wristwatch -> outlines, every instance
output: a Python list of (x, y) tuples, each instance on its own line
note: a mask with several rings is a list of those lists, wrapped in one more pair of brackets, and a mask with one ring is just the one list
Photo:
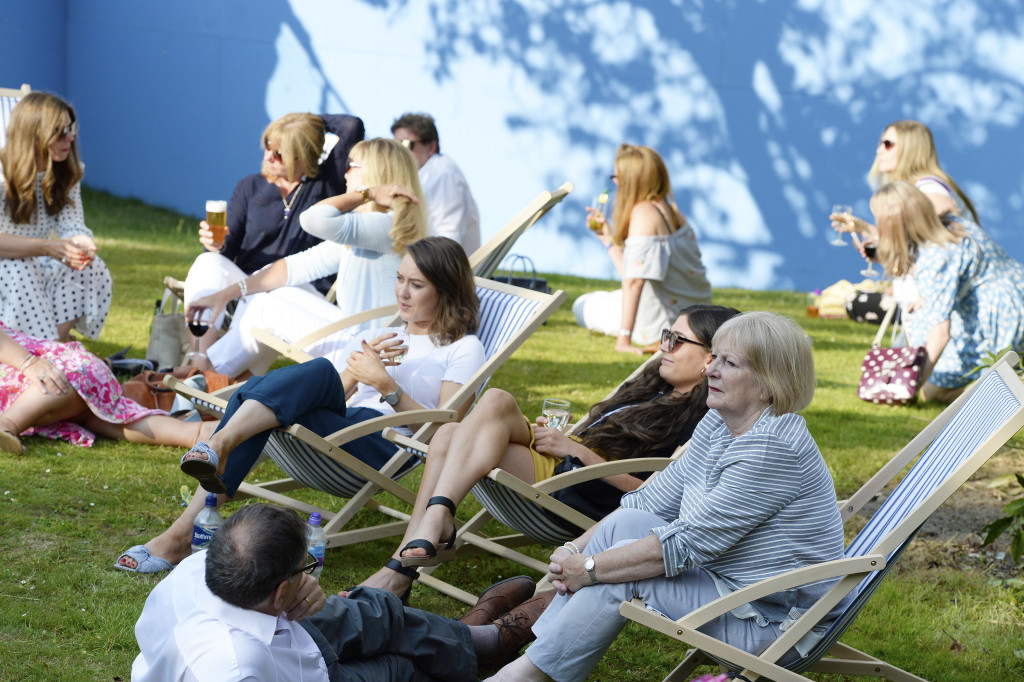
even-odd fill
[(394, 391), (385, 395), (381, 395), (380, 402), (384, 403), (385, 402), (393, 407), (397, 405), (401, 398), (404, 392), (400, 386)]
[(369, 191), (369, 187), (365, 185), (362, 185), (355, 188), (355, 191), (360, 192), (363, 197), (363, 203), (366, 203), (370, 201)]
[(594, 557), (592, 555), (586, 559), (584, 563), (584, 567), (588, 574), (593, 584), (596, 584), (600, 582), (596, 575), (596, 569)]

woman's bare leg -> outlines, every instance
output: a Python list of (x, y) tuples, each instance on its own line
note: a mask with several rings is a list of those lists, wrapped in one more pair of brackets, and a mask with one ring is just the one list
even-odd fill
[(951, 403), (962, 394), (966, 387), (951, 388), (941, 388), (929, 382), (925, 382), (921, 387), (920, 394), (922, 401), (927, 402)]
[(58, 336), (58, 340), (63, 343), (70, 340), (70, 333), (79, 321), (80, 317), (60, 324), (57, 326)]
[(0, 416), (0, 430), (8, 431), (16, 436), (30, 427), (47, 425), (60, 421), (74, 421), (76, 417), (88, 411), (88, 407), (79, 394), (72, 389), (63, 394), (44, 393), (33, 383)]
[[(205, 500), (208, 492), (198, 485), (189, 504), (181, 515), (162, 533), (149, 541), (145, 545), (152, 555), (162, 558), (175, 565), (190, 555), (192, 538), (193, 526), (195, 519), (205, 506)], [(119, 564), (130, 569), (136, 568), (138, 562), (127, 556), (122, 556), (119, 560)], [(217, 494), (217, 507), (222, 505), (227, 499), (226, 495)]]
[(75, 420), (98, 435), (115, 440), (124, 439), (134, 443), (191, 448), (196, 442), (209, 438), (219, 422), (184, 422), (168, 416), (158, 415), (149, 416), (127, 424), (119, 424), (107, 422), (89, 412)]
[[(401, 548), (414, 539), (421, 538), (436, 544), (451, 537), (454, 527), (449, 510), (440, 505), (427, 508), (427, 501), (434, 496), (446, 496), (458, 505), (476, 482), (497, 466), (528, 482), (535, 482), (533, 460), (528, 447), (531, 437), (530, 430), (513, 397), (505, 391), (491, 389), (485, 393), (470, 414), (460, 424), (446, 424), (439, 429), (431, 441), (422, 478), (413, 511), (404, 538), (392, 557), (401, 559)], [(361, 584), (388, 590), (400, 595), (412, 580), (389, 569), (381, 569)], [(404, 556), (426, 556), (423, 548), (410, 548)]]

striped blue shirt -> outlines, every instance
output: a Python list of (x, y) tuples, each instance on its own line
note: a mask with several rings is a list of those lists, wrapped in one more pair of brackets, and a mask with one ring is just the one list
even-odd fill
[[(772, 416), (767, 409), (747, 432), (733, 439), (717, 410), (710, 410), (696, 427), (688, 452), (641, 489), (623, 496), (621, 506), (649, 511), (671, 522), (651, 530), (662, 542), (666, 575), (670, 577), (697, 566), (712, 574), (722, 594), (808, 564), (843, 558), (843, 531), (832, 478), (801, 415)], [(755, 602), (758, 614), (773, 622), (783, 622), (794, 608), (808, 608), (834, 581), (827, 581), (780, 593)]]

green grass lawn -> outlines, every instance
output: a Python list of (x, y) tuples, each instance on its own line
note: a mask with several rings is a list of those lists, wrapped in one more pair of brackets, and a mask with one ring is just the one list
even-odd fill
[[(0, 454), (0, 502), (5, 510), (0, 528), (0, 680), (127, 680), (137, 648), (132, 629), (147, 595), (160, 578), (125, 574), (112, 568), (117, 554), (163, 530), (180, 512), (179, 487), (194, 485), (176, 466), (180, 450), (100, 440), (89, 450), (29, 437), (24, 457)], [(952, 548), (915, 540), (918, 558), (897, 567), (845, 637), (845, 642), (930, 680), (1024, 679), (1024, 593), (1019, 568), (998, 578), (982, 564), (947, 560)], [(875, 330), (844, 320), (806, 318), (803, 293), (724, 289), (715, 291), (716, 302), (746, 310), (768, 310), (793, 316), (814, 339), (818, 378), (814, 402), (803, 414), (824, 455), (841, 496), (851, 493), (941, 410), (933, 406), (888, 409), (864, 403), (855, 398), (860, 362)], [(182, 277), (198, 251), (194, 219), (88, 190), (83, 197), (88, 224), (96, 232), (101, 254), (114, 274), (114, 306), (100, 340), (85, 342), (98, 355), (107, 355), (131, 343), (134, 357), (145, 355), (150, 317), (165, 274)], [(544, 397), (566, 397), (578, 412), (601, 398), (641, 361), (612, 351), (613, 340), (578, 328), (566, 304), (497, 373), (490, 383), (516, 394), (525, 415), (537, 415)], [(630, 624), (592, 675), (593, 680), (661, 680), (681, 655), (669, 640)], [(328, 593), (352, 586), (382, 565), (393, 549), (393, 542), (380, 541), (328, 551), (322, 581)], [(436, 575), (477, 592), (499, 579), (521, 572), (511, 562), (471, 557), (442, 568)], [(455, 618), (465, 610), (459, 603), (416, 585), (411, 604)], [(614, 287), (614, 283), (551, 274), (549, 283), (568, 292), (570, 302), (584, 291)], [(272, 463), (262, 464), (253, 475), (264, 480), (281, 475)], [(994, 461), (1021, 456), (1020, 435)], [(470, 497), (459, 510), (466, 519), (476, 508)], [(330, 505), (327, 495), (306, 492), (308, 499)], [(962, 528), (963, 534), (980, 532), (980, 527)], [(548, 550), (537, 548), (534, 555), (543, 558)], [(242, 503), (227, 504), (226, 514)], [(419, 471), (408, 479), (415, 486)]]

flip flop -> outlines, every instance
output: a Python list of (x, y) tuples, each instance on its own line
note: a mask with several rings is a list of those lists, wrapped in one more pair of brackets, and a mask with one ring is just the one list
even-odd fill
[[(129, 572), (146, 574), (159, 573), (171, 570), (174, 567), (166, 560), (154, 555), (143, 545), (135, 545), (120, 555), (115, 563), (115, 568)], [(136, 567), (132, 568), (122, 565), (119, 561), (125, 557), (133, 559), (136, 563)]]
[(0, 431), (0, 450), (11, 453), (15, 455), (22, 455), (24, 452), (24, 447), (20, 440), (16, 435), (6, 431)]
[[(456, 533), (454, 529), (450, 537), (440, 549), (428, 540), (422, 539), (414, 539), (402, 548), (400, 554), (410, 548), (420, 548), (426, 551), (426, 556), (401, 557), (401, 566), (406, 567), (430, 567), (439, 565), (453, 560), (456, 555), (455, 543), (456, 539)], [(447, 507), (451, 513), (454, 521), (456, 506), (450, 499), (442, 496), (434, 496), (428, 501), (427, 508), (436, 505), (441, 505)]]
[(219, 458), (217, 454), (206, 442), (200, 441), (182, 457), (180, 464), (181, 471), (197, 480), (206, 491), (216, 493), (226, 493), (226, 486), (217, 473)]

